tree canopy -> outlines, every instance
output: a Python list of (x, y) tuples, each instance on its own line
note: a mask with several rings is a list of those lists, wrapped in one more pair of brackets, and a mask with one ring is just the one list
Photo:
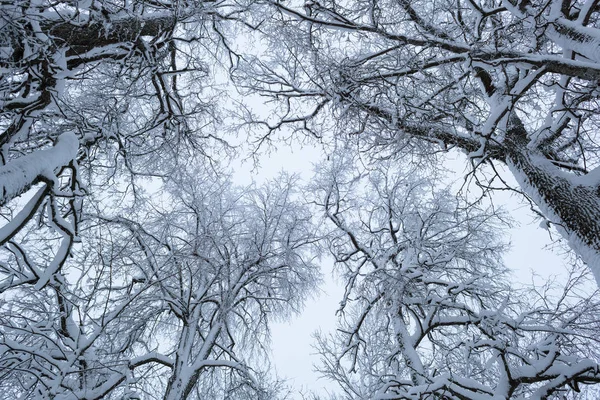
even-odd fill
[[(597, 394), (600, 371), (597, 336), (599, 297), (590, 285), (581, 261), (600, 283), (600, 189), (597, 135), (600, 70), (600, 4), (595, 0), (444, 0), (174, 1), (152, 0), (117, 1), (13, 0), (0, 3), (0, 388), (7, 397), (39, 399), (192, 399), (196, 398), (275, 399), (287, 397), (285, 386), (271, 371), (268, 363), (270, 323), (300, 311), (307, 296), (317, 291), (321, 266), (332, 256), (346, 290), (340, 304), (337, 334), (319, 336), (320, 372), (339, 386), (346, 399), (508, 399), (583, 398)], [(545, 223), (560, 232), (577, 258), (564, 282), (539, 286), (512, 282), (504, 263), (506, 215), (486, 199), (496, 191), (509, 189), (528, 201)], [(290, 135), (308, 144), (324, 144), (325, 157), (308, 183), (285, 173), (263, 184), (234, 184), (230, 165), (250, 152), (259, 160), (266, 141), (282, 147)], [(468, 169), (461, 191), (444, 181), (448, 153), (464, 152)]]
[[(284, 124), (292, 124), (320, 136), (332, 131), (338, 135), (355, 137), (363, 151), (391, 155), (401, 159), (407, 154), (433, 154), (455, 148), (468, 154), (474, 174), (484, 166), (506, 165), (518, 183), (507, 187), (521, 192), (535, 203), (543, 216), (557, 228), (598, 277), (600, 273), (596, 265), (600, 243), (598, 182), (597, 107), (598, 56), (600, 43), (599, 12), (596, 1), (478, 1), (472, 0), (414, 1), (310, 1), (301, 6), (285, 2), (271, 2), (278, 22), (272, 29), (286, 38), (283, 45), (278, 37), (271, 45), (274, 56), (271, 60), (252, 60), (244, 74), (249, 86), (280, 103), (281, 122), (270, 126), (274, 130)], [(484, 178), (482, 185), (496, 187), (504, 183), (500, 173), (496, 183)]]

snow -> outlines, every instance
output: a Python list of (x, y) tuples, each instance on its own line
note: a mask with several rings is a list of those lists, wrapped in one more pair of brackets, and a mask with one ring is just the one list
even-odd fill
[(583, 26), (579, 23), (568, 20), (564, 18), (557, 18), (546, 28), (546, 35), (556, 43), (563, 48), (563, 51), (572, 50), (584, 56), (593, 61), (600, 62), (600, 30), (593, 28)]
[(74, 56), (64, 58), (67, 61), (74, 60), (82, 58), (86, 59), (99, 58), (106, 56), (117, 56), (121, 55), (123, 56), (128, 54), (129, 50), (118, 44), (113, 44), (115, 45), (110, 45), (99, 47), (94, 48), (82, 54), (78, 54)]
[[(531, 185), (527, 176), (509, 160), (507, 164), (511, 172), (520, 186), (533, 200), (547, 219), (554, 222), (559, 222), (554, 224), (558, 231), (567, 241), (571, 247), (581, 258), (588, 266), (592, 272), (599, 287), (600, 285), (600, 255), (598, 251), (582, 241), (574, 232), (567, 231), (560, 222), (563, 220), (546, 204), (536, 188)], [(558, 175), (562, 178), (569, 180), (573, 186), (582, 185), (583, 183), (596, 184), (600, 174), (597, 169), (587, 176), (579, 177), (562, 171), (550, 164), (549, 160), (542, 157), (537, 157), (536, 161), (539, 167), (547, 169), (549, 173)]]
[(480, 147), (475, 151), (471, 152), (467, 154), (467, 157), (471, 159), (479, 159), (483, 158), (485, 154), (485, 150), (487, 142), (487, 140), (483, 137), (479, 137)]
[(69, 164), (76, 157), (79, 146), (79, 142), (77, 136), (73, 133), (68, 132), (59, 136), (55, 144), (52, 148), (37, 151), (23, 156), (0, 167), (0, 205), (3, 205), (20, 195), (41, 179), (46, 179), (54, 181), (59, 170)]
[(55, 77), (56, 81), (54, 88), (55, 91), (59, 97), (64, 93), (65, 87), (65, 78), (72, 76), (72, 71), (69, 70), (67, 66), (67, 59), (66, 57), (67, 47), (63, 47), (55, 52), (53, 56), (55, 71), (53, 75)]
[(12, 218), (9, 222), (0, 229), (0, 245), (5, 243), (12, 238), (29, 218), (30, 218), (37, 209), (41, 200), (45, 195), (47, 191), (47, 186), (44, 184), (27, 203), (16, 216)]
[(71, 246), (71, 242), (68, 237), (64, 237), (62, 241), (57, 253), (52, 261), (48, 267), (46, 267), (39, 277), (39, 278), (35, 285), (35, 289), (39, 290), (45, 286), (50, 280), (55, 273), (59, 270), (67, 256)]
[[(59, 171), (73, 161), (77, 155), (79, 144), (76, 134), (66, 133), (60, 136), (53, 147), (23, 156), (0, 167), (0, 184), (2, 188), (0, 195), (0, 204), (4, 204), (21, 195), (32, 187), (37, 181), (46, 179), (50, 182), (38, 190), (11, 222), (0, 228), (0, 242), (8, 240), (37, 209), (39, 202), (45, 195), (51, 182), (56, 182)], [(56, 214), (57, 232), (63, 232), (63, 241), (54, 259), (41, 275), (35, 289), (40, 289), (51, 279), (67, 256), (72, 242), (70, 222)], [(454, 391), (464, 391), (466, 396), (475, 399), (488, 399), (501, 397), (501, 392), (506, 392), (505, 381), (500, 380), (496, 396), (484, 394), (476, 395), (468, 391), (467, 387), (479, 387), (483, 390), (487, 388), (473, 380), (465, 379), (463, 386), (454, 387)], [(54, 60), (57, 70), (54, 75), (58, 81), (54, 89), (60, 95), (64, 86), (64, 78), (68, 77), (65, 52), (60, 50), (55, 55)], [(231, 368), (243, 367), (240, 363), (223, 360), (201, 360), (192, 367), (184, 367), (180, 375), (181, 379), (189, 377), (193, 368), (225, 366)], [(490, 119), (484, 130), (486, 137), (493, 135), (498, 123), (505, 123), (503, 119), (505, 111), (502, 107), (509, 108), (510, 104), (502, 104), (498, 103), (498, 107), (494, 107), (495, 117)], [(429, 388), (419, 384), (412, 389), (416, 397), (420, 397), (419, 393), (431, 390), (436, 385), (441, 388), (447, 386), (456, 385), (457, 379), (449, 375), (440, 377)], [(575, 184), (594, 186), (600, 184), (600, 170), (594, 170), (590, 174), (580, 177), (568, 175), (568, 179)], [(405, 339), (404, 346), (408, 349), (412, 348), (415, 340), (410, 340), (406, 324), (400, 319), (396, 318), (395, 322), (396, 330)], [(108, 46), (85, 53), (86, 57), (100, 56), (107, 53), (114, 54), (124, 50), (117, 46)], [(591, 38), (584, 45), (593, 44), (590, 58), (596, 60), (599, 37), (594, 29), (587, 37)], [(91, 391), (73, 396), (57, 396), (57, 398), (93, 397), (101, 396), (104, 388), (100, 387), (95, 392)], [(150, 357), (159, 358), (163, 363), (171, 362), (169, 357), (158, 354), (134, 358), (131, 363), (142, 362)], [(396, 250), (391, 248), (386, 254), (372, 256), (378, 260), (372, 263), (382, 265)], [(472, 158), (483, 157), (486, 140), (482, 137), (480, 141), (481, 147), (468, 155)], [(79, 328), (70, 318), (68, 329), (72, 338), (79, 337)], [(449, 262), (453, 256), (441, 253), (431, 257), (441, 264)], [(528, 86), (523, 78), (511, 93), (518, 96)], [(112, 385), (116, 385), (123, 376), (116, 374), (104, 383), (106, 390)], [(449, 294), (462, 292), (465, 286), (461, 283), (447, 289)], [(535, 194), (535, 190), (527, 186), (527, 177), (521, 177), (520, 184), (530, 192)], [(423, 369), (417, 354), (413, 352), (412, 365)], [(297, 336), (300, 330), (310, 328), (309, 324), (301, 323), (302, 327), (295, 327), (292, 336)], [(416, 253), (411, 260), (409, 256), (405, 260), (406, 264), (419, 263)], [(323, 313), (323, 304), (319, 304), (319, 310), (309, 317), (314, 325), (316, 313)], [(521, 12), (515, 7), (511, 7), (511, 2), (502, 0), (514, 13)], [(587, 29), (575, 24), (573, 30), (577, 32)], [(581, 63), (577, 65), (592, 65), (596, 71), (600, 71), (597, 65), (590, 63)], [(551, 220), (556, 220), (549, 209), (544, 210)], [(559, 59), (564, 63), (578, 64), (578, 61)], [(92, 3), (87, 1), (79, 6), (86, 9)], [(431, 300), (442, 302), (442, 297), (431, 296)], [(394, 398), (390, 395), (382, 392), (381, 398)], [(596, 251), (589, 257), (599, 259)], [(307, 160), (303, 159), (297, 164), (305, 165)], [(540, 364), (530, 367), (534, 370), (540, 368)], [(91, 140), (92, 136), (88, 133), (85, 140)], [(40, 36), (40, 40), (48, 40), (48, 37)], [(293, 345), (294, 349), (299, 347), (297, 341)], [(512, 173), (519, 178), (518, 170)], [(454, 316), (453, 321), (459, 322), (459, 318)], [(564, 42), (565, 35), (559, 34)], [(524, 368), (522, 372), (532, 373)], [(371, 53), (365, 57), (372, 57), (374, 53)], [(540, 60), (553, 59), (541, 57)], [(286, 163), (290, 163), (290, 159), (285, 159)], [(569, 46), (568, 39), (564, 45)], [(331, 314), (327, 320), (333, 319)], [(87, 15), (85, 9), (82, 15)], [(543, 205), (543, 200), (537, 203)], [(129, 18), (125, 14), (122, 18)], [(112, 18), (118, 22), (119, 18)], [(532, 60), (536, 56), (529, 56)], [(447, 259), (440, 260), (440, 256)], [(497, 361), (492, 360), (490, 365)], [(592, 5), (591, 1), (586, 5)], [(488, 317), (494, 317), (493, 313)], [(82, 343), (80, 338), (79, 347)], [(55, 212), (50, 210), (49, 214)], [(366, 248), (365, 252), (370, 254)]]

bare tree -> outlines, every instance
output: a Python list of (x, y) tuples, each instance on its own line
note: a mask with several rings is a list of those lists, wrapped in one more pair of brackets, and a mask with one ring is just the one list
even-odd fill
[(320, 371), (338, 385), (346, 399), (554, 399), (575, 398), (585, 385), (600, 383), (599, 342), (595, 337), (599, 327), (597, 293), (582, 292), (589, 283), (579, 271), (570, 275), (564, 290), (557, 290), (548, 284), (541, 288), (521, 289), (509, 284), (509, 274), (501, 263), (503, 246), (499, 232), (500, 215), (474, 205), (467, 207), (447, 192), (439, 190), (429, 177), (419, 178), (418, 173), (407, 174), (394, 166), (394, 162), (378, 163), (372, 168), (361, 168), (341, 158), (322, 168), (320, 186), (323, 210), (334, 229), (328, 244), (346, 288), (341, 304), (339, 328), (333, 336), (320, 336), (318, 347), (321, 357)]
[(214, 60), (236, 56), (227, 46), (225, 40), (227, 29), (223, 23), (239, 9), (223, 2), (128, 2), (14, 1), (0, 4), (0, 204), (4, 221), (0, 234), (0, 246), (16, 239), (38, 212), (46, 212), (56, 233), (64, 237), (63, 251), (58, 253), (54, 264), (60, 268), (73, 243), (78, 241), (81, 198), (101, 185), (101, 190), (121, 191), (124, 186), (138, 185), (136, 178), (146, 176), (168, 176), (180, 165), (178, 160), (193, 153), (209, 153), (210, 140), (219, 119), (212, 97), (216, 92), (211, 89), (212, 80), (206, 60), (212, 56)]
[[(271, 46), (272, 60), (248, 65), (245, 85), (280, 103), (280, 119), (265, 121), (272, 132), (288, 124), (322, 137), (326, 131), (347, 134), (359, 141), (361, 149), (400, 157), (407, 153), (430, 154), (456, 148), (468, 154), (475, 172), (481, 164), (508, 166), (523, 192), (536, 203), (547, 221), (552, 222), (599, 278), (600, 226), (600, 201), (597, 176), (598, 156), (597, 82), (599, 78), (600, 10), (596, 1), (521, 0), (365, 1), (319, 1), (308, 1), (301, 7), (287, 2), (269, 1), (274, 10), (271, 36), (277, 35)], [(482, 180), (481, 184), (497, 187), (498, 179)]]
[[(260, 188), (240, 188), (210, 168), (195, 168), (196, 174), (182, 173), (167, 185), (164, 193), (153, 195), (149, 201), (126, 218), (118, 215), (119, 210), (104, 209), (103, 214), (81, 221), (87, 240), (73, 249), (73, 257), (39, 289), (40, 278), (34, 276), (28, 281), (4, 280), (4, 299), (0, 306), (0, 387), (16, 398), (62, 398), (66, 399), (135, 398), (189, 399), (204, 398), (211, 393), (229, 398), (276, 398), (265, 377), (270, 320), (299, 310), (307, 294), (315, 288), (318, 276), (311, 249), (316, 237), (307, 211), (293, 199), (294, 178), (282, 177)], [(17, 263), (25, 270), (37, 268), (16, 255), (6, 264)]]

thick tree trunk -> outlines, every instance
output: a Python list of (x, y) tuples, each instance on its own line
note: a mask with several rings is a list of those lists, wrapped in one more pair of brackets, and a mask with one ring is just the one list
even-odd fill
[(165, 392), (164, 400), (185, 400), (189, 395), (193, 386), (190, 382), (190, 376), (183, 376), (185, 371), (178, 371), (172, 375), (168, 382), (167, 388)]
[[(600, 288), (600, 171), (592, 172), (599, 177), (589, 175), (581, 177), (562, 171), (544, 155), (528, 148), (529, 136), (521, 120), (513, 112), (510, 117), (509, 128), (503, 143), (490, 143), (486, 145), (485, 153), (489, 158), (507, 164), (521, 188), (536, 204), (547, 219), (554, 224), (573, 250), (579, 255), (592, 271)], [(433, 127), (409, 125), (401, 121), (395, 122), (390, 114), (381, 109), (371, 106), (364, 106), (365, 110), (384, 119), (389, 123), (395, 123), (400, 131), (420, 140), (440, 142), (449, 147), (457, 147), (469, 153), (480, 151), (481, 144), (478, 140), (442, 130), (438, 130)]]
[[(59, 47), (68, 47), (67, 56), (79, 54), (101, 47), (122, 43), (135, 42), (141, 37), (146, 36), (155, 37), (173, 30), (176, 26), (177, 20), (175, 13), (167, 14), (162, 13), (154, 15), (150, 14), (136, 17), (112, 18), (109, 23), (105, 21), (92, 21), (83, 25), (78, 25), (62, 20), (44, 20), (40, 22), (41, 33), (46, 35)], [(15, 33), (8, 33), (6, 37), (0, 39), (0, 43), (9, 43), (13, 48), (11, 62), (23, 62), (24, 48), (28, 33), (34, 35), (34, 31)]]
[[(199, 378), (201, 369), (198, 364), (207, 359), (215, 344), (220, 334), (222, 326), (220, 321), (215, 323), (207, 334), (202, 345), (198, 350), (193, 348), (198, 345), (195, 341), (197, 327), (200, 307), (195, 308), (195, 318), (191, 318), (193, 322), (185, 322), (180, 338), (175, 364), (164, 395), (164, 400), (183, 400), (187, 399), (196, 385)], [(193, 354), (194, 350), (197, 350), (197, 354)]]
[(600, 286), (600, 186), (594, 180), (570, 175), (562, 171), (551, 163), (547, 158), (527, 148), (527, 139), (525, 130), (520, 121), (516, 121), (512, 126), (506, 140), (506, 161), (514, 176), (525, 193), (530, 196), (549, 220), (556, 225), (559, 231), (568, 241), (570, 245), (591, 269)]
[(43, 31), (59, 43), (70, 48), (72, 53), (80, 53), (88, 51), (98, 47), (127, 42), (135, 42), (139, 37), (146, 36), (156, 37), (173, 29), (177, 21), (174, 14), (168, 15), (161, 14), (160, 16), (151, 16), (135, 18), (135, 17), (116, 19), (112, 19), (109, 24), (97, 22), (82, 26), (77, 26), (65, 23), (48, 23), (42, 27)]
[(183, 321), (183, 326), (179, 341), (178, 349), (176, 355), (174, 366), (165, 391), (164, 400), (185, 400), (189, 395), (195, 383), (191, 381), (192, 376), (191, 361), (193, 357), (192, 353), (194, 344), (195, 332), (197, 321), (193, 320), (191, 324), (190, 321)]

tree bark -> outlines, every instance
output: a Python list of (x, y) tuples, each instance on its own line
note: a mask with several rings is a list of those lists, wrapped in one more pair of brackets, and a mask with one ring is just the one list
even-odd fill
[(506, 150), (506, 162), (524, 192), (530, 196), (549, 220), (556, 225), (560, 233), (568, 240), (569, 244), (581, 257), (591, 269), (599, 285), (600, 285), (600, 234), (600, 187), (592, 182), (585, 184), (578, 183), (576, 176), (570, 177), (553, 164), (541, 154), (527, 148), (528, 141), (526, 132), (521, 121), (514, 117), (511, 121), (505, 142)]
[(142, 18), (134, 17), (112, 20), (107, 24), (100, 22), (93, 22), (87, 25), (82, 26), (78, 26), (66, 23), (47, 23), (42, 26), (43, 31), (49, 36), (59, 43), (69, 47), (71, 52), (66, 52), (68, 56), (85, 52), (95, 48), (125, 42), (135, 42), (139, 37), (146, 36), (156, 37), (163, 33), (174, 29), (177, 20), (174, 14), (165, 16), (164, 14), (160, 16), (150, 16), (146, 18)]

